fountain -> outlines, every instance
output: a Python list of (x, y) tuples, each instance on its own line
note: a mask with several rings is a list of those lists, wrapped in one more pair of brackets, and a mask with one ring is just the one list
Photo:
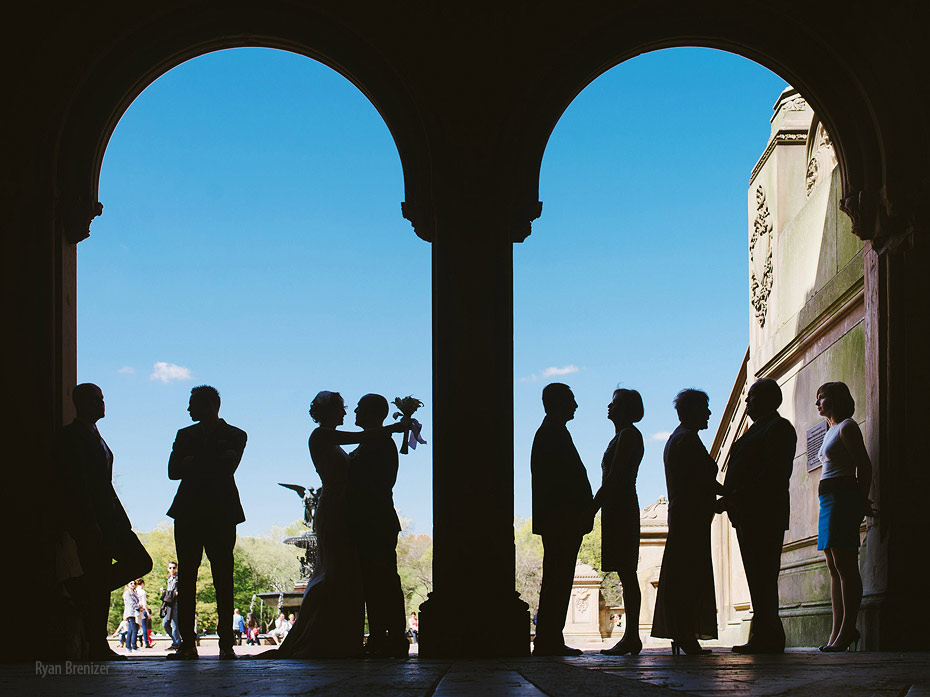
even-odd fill
[(304, 549), (305, 553), (300, 560), (301, 570), (301, 577), (292, 591), (257, 593), (256, 597), (260, 598), (264, 604), (272, 605), (272, 599), (276, 599), (277, 613), (298, 614), (306, 586), (315, 569), (318, 557), (318, 543), (316, 525), (316, 513), (323, 488), (304, 487), (299, 485), (279, 483), (280, 486), (293, 490), (300, 496), (304, 507), (304, 525), (308, 528), (301, 535), (286, 538), (282, 542)]

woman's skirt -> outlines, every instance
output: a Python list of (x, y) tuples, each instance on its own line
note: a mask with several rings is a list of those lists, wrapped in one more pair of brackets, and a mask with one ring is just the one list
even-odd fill
[(711, 544), (711, 523), (714, 512), (697, 510), (670, 510), (668, 539), (662, 561), (651, 636), (680, 640), (718, 638), (716, 614), (716, 597), (714, 583)]
[(635, 570), (638, 564), (640, 540), (640, 510), (635, 492), (620, 501), (611, 502), (603, 506), (601, 518), (602, 546), (602, 554), (601, 567), (602, 571), (624, 571), (628, 569)]
[(860, 542), (859, 530), (864, 516), (862, 496), (854, 478), (850, 477), (821, 480), (819, 497), (820, 507), (818, 529), (818, 551), (830, 548), (841, 549), (858, 549)]

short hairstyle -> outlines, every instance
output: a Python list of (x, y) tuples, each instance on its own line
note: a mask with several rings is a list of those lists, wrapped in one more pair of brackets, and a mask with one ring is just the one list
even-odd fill
[(751, 387), (755, 388), (756, 394), (776, 410), (782, 403), (783, 399), (782, 391), (776, 380), (772, 378), (766, 377), (756, 381)]
[(825, 383), (818, 388), (817, 393), (818, 396), (822, 395), (830, 399), (833, 403), (833, 416), (840, 420), (852, 417), (855, 411), (855, 403), (853, 398), (847, 385), (842, 382), (837, 381)]
[(680, 391), (673, 400), (673, 404), (680, 419), (685, 415), (693, 413), (696, 409), (707, 407), (709, 403), (709, 397), (704, 391), (693, 388), (687, 388)]
[(136, 585), (144, 585), (144, 579), (142, 578), (140, 578), (135, 581)]
[(344, 401), (340, 393), (331, 391), (323, 390), (318, 393), (311, 402), (309, 413), (314, 422), (320, 423), (323, 414), (335, 404), (344, 405)]
[(213, 406), (219, 412), (221, 402), (220, 395), (217, 389), (208, 385), (200, 385), (191, 389), (191, 396), (198, 399), (202, 399)]
[(80, 411), (87, 407), (89, 401), (95, 398), (97, 391), (103, 392), (96, 384), (90, 383), (82, 383), (75, 386), (72, 390), (72, 402), (77, 410)]
[(562, 398), (571, 393), (571, 389), (567, 384), (555, 382), (550, 384), (543, 388), (542, 393), (542, 400), (545, 412), (549, 413), (550, 409), (556, 405)]
[(623, 388), (619, 388), (614, 391), (613, 395), (614, 399), (618, 399), (619, 403), (622, 407), (625, 416), (633, 423), (639, 422), (644, 417), (644, 411), (643, 402), (640, 394), (637, 390)]
[(389, 410), (389, 405), (387, 399), (382, 395), (373, 393), (369, 393), (361, 397), (359, 401), (359, 405), (365, 404), (365, 409), (371, 409), (372, 415), (382, 421), (387, 417)]

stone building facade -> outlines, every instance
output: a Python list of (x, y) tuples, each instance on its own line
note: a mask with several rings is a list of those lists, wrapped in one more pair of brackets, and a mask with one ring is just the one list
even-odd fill
[[(816, 646), (829, 636), (831, 619), (829, 579), (822, 553), (816, 550), (820, 466), (816, 456), (825, 428), (814, 406), (818, 385), (831, 380), (847, 383), (857, 403), (855, 417), (868, 440), (871, 423), (866, 419), (864, 258), (862, 241), (853, 235), (851, 221), (838, 210), (841, 188), (837, 160), (830, 137), (810, 105), (791, 87), (776, 100), (769, 143), (751, 174), (748, 195), (749, 308), (750, 342), (710, 452), (720, 466), (720, 480), (725, 476), (730, 446), (751, 424), (745, 412), (745, 392), (757, 378), (772, 377), (780, 384), (785, 398), (779, 412), (796, 426), (798, 441), (790, 487), (791, 517), (784, 544), (779, 588), (782, 616), (790, 646)], [(746, 635), (750, 601), (735, 533), (725, 515), (715, 519), (714, 530), (720, 630), (740, 627)], [(862, 530), (863, 547), (860, 558), (865, 586), (863, 612), (867, 615), (875, 597), (868, 573), (871, 537), (864, 523)]]
[[(748, 317), (751, 341), (740, 367), (710, 451), (720, 467), (719, 480), (724, 481), (731, 443), (752, 424), (745, 412), (745, 394), (754, 380), (770, 376), (780, 383), (785, 398), (779, 412), (794, 424), (799, 435), (791, 484), (791, 521), (785, 539), (779, 585), (781, 612), (789, 646), (817, 646), (829, 635), (831, 618), (829, 578), (822, 553), (816, 550), (820, 464), (816, 456), (825, 428), (814, 407), (817, 386), (827, 381), (845, 381), (857, 402), (856, 419), (867, 438), (870, 425), (865, 417), (865, 315), (863, 242), (853, 235), (851, 220), (839, 211), (840, 182), (836, 156), (828, 133), (805, 99), (794, 88), (787, 88), (775, 102), (768, 144), (751, 173), (748, 192)], [(719, 644), (730, 645), (747, 642), (752, 612), (749, 592), (734, 529), (725, 514), (715, 517), (711, 532), (717, 600)], [(639, 579), (643, 600), (640, 633), (647, 646), (669, 643), (649, 638), (661, 563), (667, 534), (667, 503), (664, 498), (642, 510)], [(861, 532), (863, 544), (860, 557), (865, 585), (863, 612), (866, 618), (879, 595), (869, 583), (869, 530), (864, 522)], [(604, 618), (623, 608), (603, 608)]]

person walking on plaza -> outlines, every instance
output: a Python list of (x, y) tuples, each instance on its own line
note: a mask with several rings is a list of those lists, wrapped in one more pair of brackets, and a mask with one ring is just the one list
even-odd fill
[(395, 509), (392, 492), (398, 472), (398, 451), (390, 433), (381, 428), (389, 410), (387, 399), (379, 394), (365, 394), (359, 401), (355, 410), (357, 427), (379, 435), (363, 442), (349, 454), (349, 474), (348, 509), (358, 552), (364, 599), (367, 611), (369, 634), (365, 647), (366, 653), (388, 658), (404, 657), (408, 655), (410, 644), (405, 635), (405, 599), (397, 569), (396, 545), (401, 526)]
[(261, 627), (258, 621), (252, 612), (248, 612), (246, 620), (246, 641), (247, 645), (258, 645), (259, 641), (258, 637), (261, 631)]
[(181, 639), (179, 631), (178, 610), (178, 587), (177, 564), (174, 560), (168, 562), (167, 567), (168, 576), (166, 580), (166, 586), (163, 590), (162, 603), (160, 614), (163, 619), (162, 625), (165, 632), (173, 640), (169, 648), (175, 650), (179, 649), (181, 645)]
[[(247, 434), (219, 417), (220, 395), (214, 387), (205, 385), (192, 388), (188, 410), (195, 425), (178, 431), (168, 463), (169, 480), (180, 480), (177, 494), (167, 514), (175, 520), (175, 540), (179, 564), (178, 598), (181, 647), (166, 658), (185, 660), (198, 658), (195, 645), (194, 620), (197, 574), (204, 552), (210, 560), (219, 617), (231, 617), (233, 609), (233, 551), (236, 540), (236, 526), (245, 519), (234, 477), (246, 446)], [(232, 628), (228, 620), (218, 622), (219, 659), (235, 659)]]
[(127, 624), (128, 629), (125, 644), (127, 651), (132, 652), (136, 647), (136, 640), (138, 628), (137, 621), (137, 615), (139, 608), (139, 601), (136, 592), (136, 585), (135, 581), (130, 581), (126, 586), (123, 593), (123, 600), (124, 606), (123, 615), (123, 619)]
[(144, 587), (145, 583), (144, 579), (140, 578), (136, 580), (136, 590), (140, 605), (140, 611), (139, 615), (141, 631), (141, 645), (145, 648), (154, 648), (154, 644), (151, 640), (151, 614), (150, 609), (147, 603), (147, 594)]
[(602, 484), (594, 498), (594, 510), (601, 509), (602, 552), (601, 572), (618, 572), (622, 584), (626, 623), (624, 635), (613, 647), (601, 650), (602, 654), (615, 656), (627, 654), (638, 655), (643, 648), (639, 632), (641, 594), (637, 572), (640, 542), (640, 512), (636, 487), (637, 473), (645, 451), (642, 435), (634, 425), (644, 417), (642, 397), (636, 390), (618, 389), (613, 392), (607, 415), (615, 429), (615, 435), (608, 445), (602, 460)]
[(664, 460), (669, 502), (667, 543), (662, 560), (651, 636), (672, 639), (672, 652), (701, 655), (711, 653), (710, 649), (701, 649), (698, 639), (717, 639), (716, 603), (711, 546), (711, 524), (717, 507), (716, 494), (725, 492), (716, 479), (717, 466), (699, 438), (698, 431), (706, 429), (711, 413), (707, 394), (699, 390), (685, 389), (676, 396), (674, 403), (680, 422), (665, 446)]
[(860, 527), (865, 516), (876, 517), (869, 495), (872, 482), (872, 466), (859, 426), (853, 418), (855, 403), (847, 385), (841, 382), (827, 382), (817, 390), (816, 408), (829, 426), (818, 454), (822, 467), (818, 492), (820, 505), (817, 548), (824, 552), (831, 582), (832, 629), (829, 641), (819, 649), (824, 652), (843, 652), (861, 637), (856, 624), (862, 597), (862, 581), (859, 569), (858, 550), (860, 543)]
[(74, 386), (71, 394), (76, 413), (74, 421), (62, 429), (57, 442), (58, 477), (64, 496), (59, 510), (66, 530), (74, 541), (83, 574), (69, 584), (69, 591), (79, 608), (83, 619), (86, 656), (92, 660), (112, 660), (125, 658), (110, 649), (106, 639), (111, 593), (152, 570), (152, 559), (132, 530), (130, 521), (113, 487), (112, 478), (114, 455), (98, 430), (97, 422), (105, 417), (105, 401), (101, 388), (91, 382)]
[(535, 436), (531, 453), (533, 533), (541, 536), (544, 550), (543, 571), (533, 656), (564, 656), (581, 655), (581, 650), (568, 647), (564, 644), (563, 630), (568, 608), (576, 560), (583, 536), (593, 529), (594, 512), (593, 495), (585, 468), (578, 454), (566, 425), (573, 418), (578, 405), (570, 388), (563, 383), (553, 383), (543, 388), (542, 395), (545, 417)]
[(720, 504), (726, 511), (736, 531), (751, 598), (753, 611), (749, 642), (732, 648), (735, 653), (783, 653), (785, 645), (785, 634), (779, 614), (778, 582), (784, 534), (789, 525), (790, 510), (789, 487), (797, 441), (796, 431), (788, 420), (780, 416), (777, 410), (782, 401), (782, 390), (773, 378), (761, 378), (749, 388), (746, 398), (746, 412), (754, 424), (731, 446), (724, 484), (726, 493)]
[(232, 627), (236, 645), (241, 647), (242, 641), (242, 636), (246, 631), (245, 622), (238, 608), (234, 610), (234, 614), (232, 620)]

